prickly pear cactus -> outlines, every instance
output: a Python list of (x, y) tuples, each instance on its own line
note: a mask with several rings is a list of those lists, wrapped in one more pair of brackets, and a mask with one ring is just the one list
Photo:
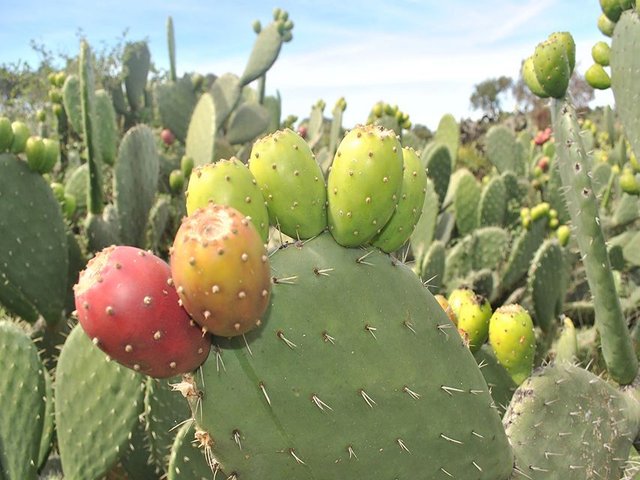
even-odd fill
[(29, 170), (25, 162), (10, 154), (2, 154), (0, 158), (0, 231), (5, 232), (0, 238), (0, 302), (13, 312), (30, 321), (35, 321), (40, 313), (51, 325), (58, 322), (64, 309), (67, 283), (68, 260), (65, 227), (59, 205), (54, 197), (51, 189), (42, 176)]
[[(533, 480), (555, 478), (578, 480), (602, 478), (610, 479), (622, 477), (633, 439), (637, 436), (640, 423), (640, 405), (637, 399), (623, 393), (593, 374), (581, 368), (564, 363), (540, 370), (522, 384), (515, 393), (503, 420), (506, 431), (516, 455), (516, 471), (512, 478), (529, 478)], [(518, 472), (522, 472), (527, 475), (523, 477)]]
[(56, 401), (56, 419), (58, 443), (63, 470), (67, 478), (99, 478), (105, 474), (128, 447), (129, 437), (138, 421), (138, 416), (143, 412), (144, 376), (108, 360), (107, 356), (96, 347), (78, 325), (72, 331), (65, 343), (58, 362), (55, 391)]
[(15, 324), (5, 320), (0, 320), (0, 367), (3, 373), (0, 377), (0, 395), (2, 399), (2, 408), (0, 414), (0, 478), (8, 480), (19, 479), (29, 480), (37, 478), (36, 470), (38, 466), (39, 448), (43, 430), (46, 401), (44, 367), (38, 356), (37, 348), (25, 332)]
[(262, 328), (232, 339), (219, 338), (203, 369), (202, 395), (192, 404), (201, 440), (215, 469), (225, 477), (248, 478), (367, 478), (375, 471), (378, 478), (414, 478), (418, 471), (423, 478), (455, 478), (506, 479), (512, 471), (512, 457), (486, 384), (472, 357), (441, 307), (410, 270), (375, 249), (348, 249), (338, 246), (327, 232), (304, 243), (298, 242), (276, 252), (271, 259), (274, 276), (273, 297)]

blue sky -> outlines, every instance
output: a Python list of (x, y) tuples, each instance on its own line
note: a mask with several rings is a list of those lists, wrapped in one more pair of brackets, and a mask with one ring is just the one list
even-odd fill
[[(278, 60), (267, 76), (267, 93), (281, 92), (284, 113), (305, 117), (317, 99), (323, 98), (330, 109), (341, 95), (348, 101), (343, 124), (348, 126), (365, 121), (371, 106), (379, 100), (398, 105), (413, 121), (434, 128), (442, 114), (451, 113), (458, 118), (479, 115), (470, 110), (469, 99), (474, 85), (486, 79), (505, 75), (517, 78), (521, 60), (531, 54), (536, 44), (553, 31), (570, 31), (576, 40), (578, 69), (583, 72), (591, 64), (590, 51), (594, 42), (605, 39), (595, 25), (600, 12), (598, 0), (341, 0), (309, 1), (277, 0), (272, 3), (255, 0), (155, 0), (76, 1), (72, 0), (9, 2), (5, 0), (0, 19), (0, 64), (25, 60), (35, 65), (37, 58), (30, 46), (31, 39), (54, 51), (75, 54), (78, 49), (78, 31), (82, 31), (95, 49), (112, 43), (126, 31), (128, 40), (148, 39), (154, 63), (160, 68), (169, 68), (165, 31), (167, 16), (172, 15), (176, 34), (178, 73), (193, 71), (221, 74), (227, 72), (241, 74), (255, 37), (250, 27), (256, 18), (268, 24), (274, 6), (286, 9), (295, 24), (292, 42), (285, 44)], [(613, 103), (611, 93), (598, 93), (594, 105)]]

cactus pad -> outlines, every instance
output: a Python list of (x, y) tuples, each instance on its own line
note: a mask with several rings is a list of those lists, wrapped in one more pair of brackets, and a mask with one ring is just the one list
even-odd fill
[(416, 471), (426, 478), (467, 478), (470, 471), (475, 479), (505, 480), (512, 470), (512, 457), (482, 375), (443, 310), (412, 272), (375, 249), (366, 250), (341, 248), (327, 233), (301, 244), (296, 243), (273, 254), (274, 290), (264, 328), (235, 339), (220, 339), (203, 368), (204, 382), (200, 413), (196, 411), (197, 427), (210, 436), (213, 455), (225, 474), (244, 478), (367, 478), (375, 471), (378, 478), (415, 478)]
[(56, 420), (59, 451), (66, 478), (99, 478), (105, 474), (127, 448), (129, 436), (133, 430), (143, 409), (144, 377), (109, 360), (105, 354), (95, 347), (80, 327), (75, 327), (67, 338), (58, 361), (55, 391), (56, 401)]
[(565, 364), (548, 367), (536, 373), (522, 384), (515, 393), (503, 420), (507, 434), (516, 454), (516, 468), (533, 480), (555, 478), (582, 480), (586, 478), (620, 478), (624, 469), (631, 445), (638, 432), (639, 416), (638, 401), (618, 391), (605, 381), (581, 368)]
[(2, 289), (0, 297), (5, 305), (31, 321), (36, 319), (34, 308), (50, 323), (56, 323), (61, 317), (65, 304), (68, 263), (66, 231), (59, 204), (54, 197), (50, 187), (41, 175), (30, 171), (25, 162), (9, 154), (1, 154), (0, 159), (0, 230), (7, 233), (0, 239), (0, 282)]
[(25, 332), (17, 325), (5, 320), (0, 320), (0, 368), (3, 373), (0, 377), (0, 395), (2, 399), (2, 409), (0, 416), (0, 476), (8, 480), (35, 480), (38, 465), (39, 447), (44, 425), (46, 396), (44, 367), (38, 356), (37, 348)]

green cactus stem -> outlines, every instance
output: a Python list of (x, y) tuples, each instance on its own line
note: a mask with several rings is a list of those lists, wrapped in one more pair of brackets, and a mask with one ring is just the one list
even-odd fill
[(560, 100), (552, 102), (552, 116), (558, 151), (560, 172), (566, 193), (567, 204), (585, 266), (587, 278), (594, 302), (596, 325), (601, 336), (602, 351), (609, 373), (614, 380), (621, 384), (631, 383), (637, 375), (638, 363), (615, 287), (600, 221), (597, 202), (594, 194), (590, 177), (588, 159), (581, 143), (576, 115), (573, 107), (569, 102)]

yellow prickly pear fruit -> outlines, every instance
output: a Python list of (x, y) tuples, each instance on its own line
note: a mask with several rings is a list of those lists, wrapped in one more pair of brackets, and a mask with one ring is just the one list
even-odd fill
[(498, 361), (502, 364), (516, 383), (520, 384), (530, 376), (533, 366), (536, 343), (533, 322), (529, 314), (522, 306), (516, 304), (499, 307), (491, 316), (489, 326), (489, 341)]

